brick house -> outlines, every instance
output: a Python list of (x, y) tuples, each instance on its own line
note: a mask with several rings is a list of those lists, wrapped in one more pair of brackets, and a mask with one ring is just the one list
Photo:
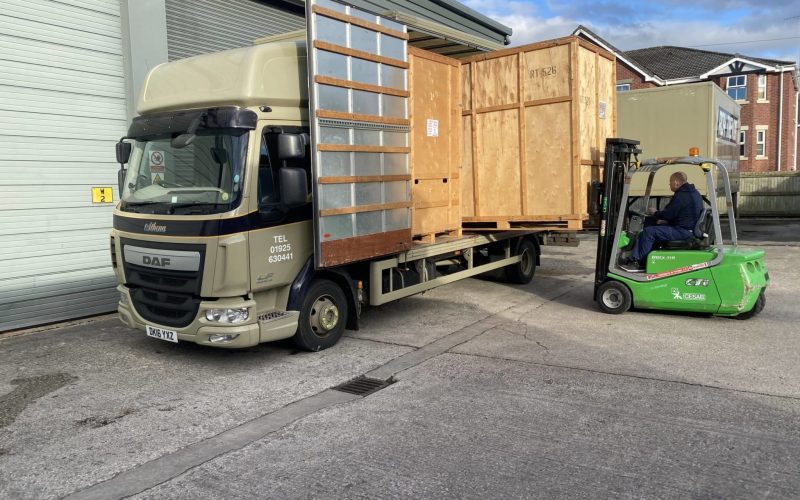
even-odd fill
[(573, 33), (615, 54), (617, 58), (617, 91), (623, 91), (712, 80), (741, 105), (740, 158), (740, 171), (782, 171), (798, 169), (800, 147), (798, 143), (798, 92), (800, 85), (797, 64), (793, 62), (759, 58), (673, 46), (664, 46), (625, 51), (619, 50), (584, 26), (579, 26)]

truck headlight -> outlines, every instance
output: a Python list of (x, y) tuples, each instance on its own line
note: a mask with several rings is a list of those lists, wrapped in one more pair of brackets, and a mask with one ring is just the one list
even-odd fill
[(249, 312), (248, 308), (218, 308), (206, 310), (205, 315), (206, 319), (209, 321), (221, 323), (240, 323), (246, 321), (249, 317)]

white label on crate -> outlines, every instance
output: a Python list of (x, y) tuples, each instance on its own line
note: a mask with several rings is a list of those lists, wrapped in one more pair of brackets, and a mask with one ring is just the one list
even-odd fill
[(603, 121), (606, 117), (606, 102), (604, 101), (599, 101), (599, 119), (603, 119)]
[(439, 124), (438, 120), (427, 119), (427, 125), (426, 129), (428, 137), (439, 137)]

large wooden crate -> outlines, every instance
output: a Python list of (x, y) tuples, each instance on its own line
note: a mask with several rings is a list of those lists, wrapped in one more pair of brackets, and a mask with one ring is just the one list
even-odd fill
[(412, 207), (412, 232), (415, 238), (427, 242), (434, 242), (437, 234), (460, 235), (461, 227), (460, 178), (459, 174), (461, 110), (457, 104), (461, 96), (460, 61), (409, 46), (409, 101), (411, 128), (410, 149)]
[(576, 37), (568, 37), (475, 56), (461, 61), (463, 138), (462, 161), (462, 218), (465, 225), (504, 228), (511, 226), (580, 228), (589, 211), (589, 184), (599, 178), (605, 139), (615, 135), (615, 57)]

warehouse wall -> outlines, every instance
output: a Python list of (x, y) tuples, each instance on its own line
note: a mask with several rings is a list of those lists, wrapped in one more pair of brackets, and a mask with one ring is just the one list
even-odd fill
[(119, 0), (68, 3), (45, 0), (4, 0), (0, 15), (0, 173), (0, 331), (109, 311), (115, 307), (116, 298), (108, 248), (112, 206), (109, 195), (103, 202), (93, 203), (92, 186), (108, 187), (117, 185), (113, 145), (126, 131), (126, 89)]

